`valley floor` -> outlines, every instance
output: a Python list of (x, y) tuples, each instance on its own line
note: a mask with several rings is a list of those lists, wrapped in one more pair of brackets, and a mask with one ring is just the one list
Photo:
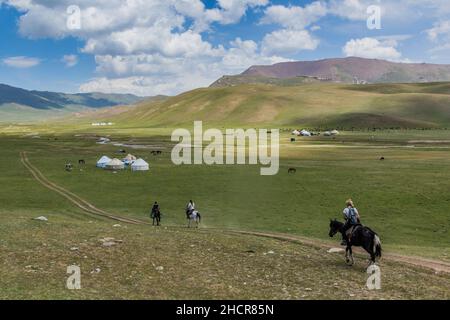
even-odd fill
[[(415, 266), (397, 259), (406, 256), (419, 256), (448, 263), (450, 254), (448, 195), (450, 168), (450, 140), (444, 131), (397, 133), (347, 133), (334, 140), (313, 139), (290, 142), (290, 135), (282, 134), (281, 171), (276, 177), (259, 177), (259, 167), (247, 166), (174, 166), (170, 160), (171, 143), (166, 134), (132, 137), (112, 132), (111, 140), (129, 145), (144, 145), (150, 148), (127, 149), (151, 162), (149, 173), (108, 172), (95, 168), (95, 161), (104, 154), (115, 156), (118, 148), (112, 144), (102, 145), (94, 143), (101, 133), (61, 135), (45, 134), (24, 136), (10, 135), (0, 137), (3, 155), (0, 159), (2, 193), (0, 197), (0, 269), (2, 273), (0, 298), (43, 299), (285, 299), (449, 299), (450, 277), (448, 273)], [(366, 288), (366, 255), (358, 255), (356, 266), (346, 267), (341, 253), (327, 253), (328, 248), (339, 244), (328, 239), (328, 218), (340, 218), (343, 203), (349, 196), (355, 199), (365, 222), (381, 235), (387, 258), (381, 260), (382, 290), (370, 291)], [(159, 228), (111, 220), (86, 213), (62, 196), (39, 183), (21, 161), (20, 154), (25, 150), (30, 161), (45, 177), (102, 209), (127, 218), (148, 221), (149, 206), (156, 200), (162, 204), (163, 226)], [(184, 205), (191, 197), (205, 217), (200, 230), (184, 228)], [(74, 291), (65, 288), (68, 265), (81, 266), (82, 289)], [(78, 159), (85, 159), (88, 164), (69, 173), (63, 169), (67, 162), (78, 163)], [(152, 156), (149, 151), (156, 148), (163, 151), (163, 156)], [(114, 238), (112, 246), (104, 246), (105, 238)], [(49, 218), (48, 222), (32, 220), (41, 215)], [(289, 167), (298, 168), (295, 175), (286, 174)], [(242, 230), (248, 234), (226, 231), (232, 229)], [(294, 239), (312, 239), (312, 243)], [(267, 237), (283, 233), (282, 237)]]

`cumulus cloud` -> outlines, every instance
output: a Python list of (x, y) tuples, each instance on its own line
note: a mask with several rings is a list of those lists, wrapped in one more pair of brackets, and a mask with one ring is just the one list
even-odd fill
[[(204, 39), (202, 33), (214, 24), (226, 25), (239, 22), (248, 10), (267, 6), (270, 0), (217, 0), (215, 8), (206, 8), (202, 0), (99, 0), (94, 2), (87, 0), (6, 0), (7, 4), (14, 7), (22, 13), (19, 19), (19, 31), (22, 36), (35, 39), (40, 38), (50, 38), (59, 39), (67, 37), (75, 37), (84, 41), (81, 52), (94, 55), (96, 63), (96, 77), (80, 87), (81, 91), (130, 92), (142, 95), (165, 94), (172, 94), (209, 84), (225, 73), (239, 73), (252, 64), (266, 64), (287, 60), (277, 56), (265, 56), (258, 43), (238, 38), (226, 45), (214, 45)], [(74, 18), (72, 11), (68, 13), (67, 8), (72, 5), (79, 6), (80, 29), (68, 28), (67, 20)], [(62, 60), (68, 67), (73, 66), (79, 61), (75, 55), (66, 55)]]
[(450, 37), (450, 20), (445, 20), (447, 21), (440, 21), (434, 24), (433, 28), (426, 30), (429, 39), (433, 41), (437, 41), (442, 38), (449, 39)]
[(277, 24), (282, 26), (286, 28), (297, 29), (303, 29), (323, 17), (327, 14), (327, 9), (325, 4), (317, 1), (303, 7), (299, 6), (295, 6), (287, 7), (280, 5), (276, 5), (268, 7), (265, 11), (265, 14), (260, 23), (267, 24)]
[[(327, 14), (327, 9), (326, 4), (316, 1), (304, 6), (292, 6), (288, 7), (280, 5), (272, 5), (265, 9), (263, 17), (260, 22), (262, 24), (275, 24), (281, 26), (283, 29), (276, 30), (264, 36), (262, 43), (262, 53), (265, 55), (290, 55), (298, 53), (304, 50), (313, 50), (317, 48), (320, 41), (312, 36), (310, 32), (305, 28), (316, 22)], [(311, 32), (319, 29), (317, 26), (311, 28)]]
[(2, 60), (4, 64), (10, 67), (17, 68), (30, 68), (36, 66), (40, 64), (41, 60), (37, 58), (21, 56), (17, 56), (13, 57), (9, 57)]
[(294, 54), (299, 52), (303, 50), (313, 50), (317, 48), (319, 41), (311, 36), (308, 31), (304, 30), (297, 30), (283, 29), (281, 30), (275, 31), (265, 36), (263, 40), (262, 46), (262, 50), (263, 54), (267, 55), (278, 54)]
[(72, 55), (64, 55), (61, 60), (66, 66), (67, 67), (73, 67), (77, 65), (78, 63), (78, 56), (76, 55), (70, 54)]
[(375, 59), (398, 60), (400, 59), (402, 55), (395, 47), (399, 44), (396, 40), (391, 39), (386, 41), (381, 41), (377, 39), (373, 38), (366, 37), (361, 39), (352, 39), (346, 43), (343, 49), (343, 53), (347, 56), (353, 56), (365, 58)]

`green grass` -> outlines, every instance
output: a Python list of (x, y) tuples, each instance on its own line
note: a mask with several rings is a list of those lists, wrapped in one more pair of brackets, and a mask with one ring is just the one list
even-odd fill
[[(95, 162), (103, 153), (113, 157), (118, 148), (110, 145), (97, 145), (92, 137), (61, 137), (57, 140), (22, 138), (0, 139), (0, 146), (5, 150), (1, 165), (5, 174), (1, 179), (5, 189), (0, 198), (5, 209), (53, 208), (56, 196), (46, 191), (39, 203), (23, 200), (24, 195), (19, 191), (24, 183), (33, 188), (39, 188), (19, 163), (19, 151), (27, 149), (31, 161), (51, 180), (84, 197), (99, 207), (119, 214), (145, 218), (153, 201), (161, 202), (164, 222), (171, 225), (184, 224), (184, 206), (189, 199), (194, 199), (205, 217), (204, 224), (209, 227), (272, 231), (297, 234), (320, 239), (327, 239), (327, 223), (329, 218), (340, 218), (345, 199), (351, 197), (355, 200), (365, 223), (379, 232), (387, 248), (407, 247), (410, 253), (448, 259), (450, 252), (448, 245), (450, 241), (448, 204), (450, 199), (446, 192), (450, 187), (448, 176), (450, 171), (449, 144), (419, 144), (414, 148), (408, 147), (407, 141), (417, 139), (415, 133), (387, 133), (376, 135), (357, 133), (344, 135), (335, 140), (305, 139), (293, 144), (289, 143), (289, 136), (283, 134), (280, 173), (274, 177), (260, 176), (258, 166), (174, 166), (169, 158), (172, 144), (167, 137), (134, 138), (132, 143), (158, 146), (165, 153), (160, 157), (151, 156), (150, 150), (129, 151), (150, 161), (151, 169), (149, 173), (133, 173), (129, 171), (114, 173), (95, 168)], [(87, 165), (82, 171), (66, 172), (63, 166), (68, 162), (77, 163), (78, 159), (86, 159)], [(424, 140), (446, 138), (445, 132), (436, 131)], [(297, 174), (289, 175), (286, 170), (290, 167), (297, 167)], [(126, 142), (128, 138), (117, 136), (114, 141)], [(379, 161), (381, 156), (387, 157), (385, 162)]]
[[(46, 212), (49, 222), (40, 222), (33, 220), (39, 211), (0, 211), (0, 243), (1, 299), (264, 299), (449, 299), (450, 278), (444, 274), (440, 275), (412, 267), (406, 268), (399, 263), (382, 262), (382, 290), (370, 292), (365, 286), (367, 276), (365, 272), (366, 261), (359, 256), (353, 268), (346, 267), (340, 254), (328, 254), (326, 250), (298, 244), (250, 236), (231, 235), (218, 231), (189, 230), (181, 228), (158, 228), (124, 225), (113, 227), (114, 222), (85, 217), (81, 214), (72, 216), (54, 206), (52, 213)], [(67, 277), (66, 270), (69, 265), (78, 265), (81, 270), (81, 290), (68, 290), (65, 286)], [(123, 242), (113, 247), (103, 247), (99, 240), (105, 237), (112, 237)], [(34, 201), (42, 194), (34, 194)]]
[[(0, 168), (2, 191), (0, 195), (0, 270), (2, 274), (0, 298), (41, 299), (141, 299), (218, 299), (449, 299), (449, 276), (381, 260), (383, 290), (376, 292), (365, 290), (365, 256), (358, 257), (356, 267), (346, 268), (341, 255), (330, 254), (323, 249), (276, 240), (247, 236), (226, 234), (226, 229), (280, 232), (330, 241), (327, 234), (329, 218), (340, 218), (345, 199), (354, 198), (364, 223), (379, 232), (385, 251), (435, 258), (450, 261), (449, 189), (450, 185), (450, 138), (447, 130), (398, 130), (347, 132), (335, 138), (303, 138), (292, 144), (288, 133), (282, 133), (280, 174), (272, 177), (259, 176), (259, 166), (173, 166), (169, 157), (172, 144), (169, 137), (170, 129), (124, 129), (112, 128), (96, 129), (82, 135), (78, 132), (67, 134), (57, 126), (39, 127), (2, 127)], [(152, 201), (160, 201), (163, 213), (163, 228), (122, 225), (119, 229), (112, 226), (117, 223), (88, 215), (75, 208), (64, 198), (38, 184), (20, 162), (19, 151), (28, 151), (29, 160), (51, 180), (80, 195), (98, 207), (121, 215), (147, 219)], [(108, 135), (116, 142), (151, 145), (164, 151), (161, 157), (153, 157), (148, 150), (128, 150), (150, 161), (151, 172), (133, 173), (128, 171), (113, 173), (95, 168), (95, 162), (103, 153), (113, 157), (119, 147), (95, 144), (96, 137)], [(185, 230), (184, 205), (192, 197), (203, 215), (202, 229)], [(82, 291), (65, 290), (66, 269), (71, 263), (82, 267)], [(102, 247), (98, 239), (105, 237), (120, 239), (124, 243), (111, 248)], [(77, 163), (78, 159), (85, 159), (88, 164), (69, 173), (63, 169), (67, 162)], [(41, 215), (48, 217), (49, 223), (38, 222), (31, 219)], [(287, 175), (288, 167), (298, 168), (296, 175)], [(164, 266), (164, 272), (155, 271), (157, 266)], [(19, 130), (29, 135), (17, 136)], [(90, 273), (100, 267), (101, 273)], [(377, 160), (384, 155), (385, 161)]]

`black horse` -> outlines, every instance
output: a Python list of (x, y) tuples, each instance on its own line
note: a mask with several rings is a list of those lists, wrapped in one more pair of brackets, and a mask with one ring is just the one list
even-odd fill
[(357, 225), (353, 227), (351, 234), (347, 237), (344, 230), (344, 223), (340, 222), (336, 220), (330, 220), (330, 227), (329, 236), (332, 237), (338, 232), (342, 234), (343, 239), (347, 239), (346, 256), (346, 260), (347, 264), (352, 265), (354, 264), (353, 254), (352, 250), (352, 246), (359, 246), (364, 248), (370, 255), (371, 259), (371, 263), (375, 263), (377, 258), (381, 258), (382, 251), (381, 242), (379, 236), (374, 231), (367, 227), (361, 225)]
[(157, 226), (160, 226), (161, 220), (161, 213), (159, 209), (152, 211), (151, 215), (152, 221), (153, 219), (152, 225), (155, 226), (155, 221)]

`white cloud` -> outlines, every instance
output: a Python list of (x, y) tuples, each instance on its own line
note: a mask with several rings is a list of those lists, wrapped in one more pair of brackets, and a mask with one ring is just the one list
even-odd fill
[(361, 39), (352, 39), (347, 42), (343, 49), (343, 53), (347, 56), (353, 56), (365, 58), (375, 59), (398, 60), (400, 59), (402, 55), (395, 47), (399, 44), (394, 40), (389, 40), (386, 42), (381, 41), (377, 39), (373, 38), (366, 37)]
[[(306, 28), (316, 22), (327, 14), (327, 9), (326, 4), (316, 1), (304, 6), (292, 6), (288, 7), (280, 5), (273, 5), (265, 9), (263, 17), (260, 22), (262, 24), (273, 24), (280, 25), (283, 29), (276, 30), (265, 35), (262, 41), (262, 53), (265, 55), (289, 55), (298, 53), (304, 50), (315, 50), (318, 46), (320, 41), (312, 36)], [(310, 30), (314, 31), (320, 28), (314, 25)]]
[(78, 56), (76, 55), (70, 54), (72, 55), (64, 55), (62, 59), (61, 60), (64, 64), (65, 62), (66, 67), (73, 67), (77, 65), (78, 63)]
[[(213, 45), (202, 37), (202, 32), (209, 29), (212, 24), (229, 24), (239, 22), (249, 9), (268, 6), (270, 0), (218, 0), (214, 8), (206, 8), (202, 0), (99, 0), (94, 2), (87, 0), (9, 0), (8, 3), (23, 13), (19, 19), (19, 31), (23, 36), (31, 38), (53, 38), (58, 39), (71, 36), (84, 40), (82, 52), (94, 55), (97, 66), (96, 77), (80, 87), (82, 91), (131, 92), (142, 95), (162, 94), (173, 94), (209, 84), (224, 74), (241, 72), (253, 64), (266, 64), (287, 60), (276, 56), (263, 56), (260, 45), (254, 42), (237, 39), (229, 44), (227, 49), (222, 45)], [(81, 29), (73, 30), (67, 28), (67, 9), (68, 5), (78, 5), (81, 10)], [(77, 63), (78, 58), (69, 55), (62, 60), (69, 67)]]
[(431, 41), (437, 41), (441, 38), (443, 37), (448, 39), (449, 37), (450, 39), (450, 20), (445, 20), (447, 21), (441, 21), (434, 24), (433, 28), (426, 30), (428, 37)]
[(21, 56), (18, 56), (14, 57), (9, 57), (2, 60), (4, 64), (10, 67), (19, 68), (30, 68), (36, 66), (40, 64), (41, 60), (37, 58)]
[(265, 36), (262, 43), (262, 50), (263, 54), (267, 55), (278, 54), (294, 54), (299, 52), (303, 50), (313, 50), (317, 48), (319, 41), (311, 36), (308, 31), (304, 30), (297, 30), (284, 29), (275, 31)]
[(326, 5), (321, 2), (316, 1), (303, 7), (297, 6), (286, 7), (281, 5), (276, 5), (268, 7), (265, 11), (265, 14), (260, 23), (267, 24), (277, 24), (287, 28), (300, 30), (319, 20), (319, 19), (327, 14), (327, 10)]

